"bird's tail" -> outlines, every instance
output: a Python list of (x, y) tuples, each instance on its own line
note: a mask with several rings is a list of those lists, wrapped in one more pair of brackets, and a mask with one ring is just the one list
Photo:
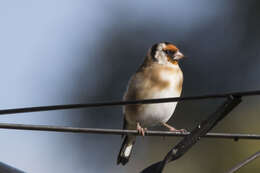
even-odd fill
[(137, 137), (133, 136), (130, 136), (128, 135), (126, 136), (125, 137), (121, 147), (120, 151), (118, 155), (117, 161), (117, 165), (118, 164), (122, 163), (120, 164), (124, 165), (128, 162), (131, 155), (132, 150), (133, 146), (135, 143), (135, 138)]

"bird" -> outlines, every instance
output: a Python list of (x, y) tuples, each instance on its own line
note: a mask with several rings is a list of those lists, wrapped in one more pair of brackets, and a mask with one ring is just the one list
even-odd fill
[[(169, 42), (161, 42), (153, 45), (148, 51), (143, 62), (134, 75), (131, 76), (125, 93), (124, 94), (123, 100), (133, 100), (154, 99), (159, 98), (180, 97), (182, 91), (183, 79), (183, 73), (178, 63), (184, 56), (175, 45)], [(177, 104), (177, 102), (167, 102), (169, 103), (145, 104), (141, 104), (125, 105), (123, 108), (124, 121), (123, 122), (123, 129), (132, 130), (137, 130), (140, 135), (144, 136), (148, 127), (156, 126), (160, 125), (166, 127), (168, 130), (178, 132), (184, 132), (186, 129), (176, 129), (167, 123), (173, 114)], [(128, 134), (123, 136), (123, 142), (117, 158), (117, 164), (125, 165), (129, 161), (136, 139), (135, 135)]]

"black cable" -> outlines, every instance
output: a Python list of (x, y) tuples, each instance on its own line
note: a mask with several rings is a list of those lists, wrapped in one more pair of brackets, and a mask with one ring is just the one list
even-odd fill
[(250, 162), (254, 160), (259, 157), (260, 157), (260, 151), (259, 151), (255, 153), (238, 164), (229, 170), (227, 173), (233, 173), (237, 171), (244, 166)]
[(199, 141), (202, 136), (204, 136), (214, 127), (236, 107), (242, 101), (240, 96), (230, 96), (224, 103), (220, 105), (216, 111), (210, 115), (204, 120), (199, 123), (196, 128), (193, 129), (190, 134), (186, 136), (175, 145), (166, 155), (163, 160), (157, 162), (147, 167), (143, 170), (142, 169), (141, 173), (162, 173), (166, 165), (167, 164), (178, 159), (184, 155), (187, 152)]
[(197, 100), (215, 98), (225, 98), (231, 96), (247, 96), (260, 95), (260, 90), (256, 90), (258, 91), (235, 92), (221, 94), (203, 95), (199, 96), (181, 97), (168, 98), (152, 99), (143, 100), (127, 101), (122, 101), (102, 102), (96, 103), (82, 104), (78, 104), (58, 105), (45, 106), (31, 107), (20, 108), (10, 109), (6, 109), (0, 110), (0, 115), (21, 113), (36, 112), (44, 111), (59, 110), (71, 109), (84, 108), (98, 107), (111, 106), (125, 105), (134, 104), (151, 104), (160, 103), (173, 102), (180, 101), (193, 100)]

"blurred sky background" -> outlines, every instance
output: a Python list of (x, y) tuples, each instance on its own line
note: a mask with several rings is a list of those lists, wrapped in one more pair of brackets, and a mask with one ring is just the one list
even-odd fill
[[(168, 41), (176, 44), (187, 57), (180, 63), (184, 73), (184, 87), (182, 96), (187, 96), (235, 91), (254, 90), (260, 89), (260, 48), (260, 0), (247, 1), (223, 0), (214, 1), (204, 0), (189, 1), (173, 0), (149, 1), (115, 1), (111, 0), (97, 1), (78, 0), (74, 1), (49, 0), (39, 1), (25, 0), (21, 1), (9, 0), (0, 0), (0, 77), (1, 81), (0, 90), (0, 109), (57, 104), (86, 103), (96, 101), (102, 101), (121, 100), (129, 78), (136, 70), (142, 62), (147, 51), (155, 42)], [(181, 138), (172, 138), (152, 137), (138, 138), (131, 160), (125, 167), (116, 165), (116, 158), (121, 145), (121, 136), (43, 132), (4, 130), (0, 129), (0, 161), (30, 173), (98, 173), (129, 173), (138, 172), (147, 166), (163, 158), (170, 148), (176, 144)], [(213, 139), (203, 139), (179, 160), (168, 165), (164, 172), (220, 173), (224, 172), (248, 156), (260, 149), (260, 141), (241, 140), (235, 143), (231, 140)], [(102, 108), (44, 112), (0, 116), (0, 122), (104, 128), (122, 128), (122, 118), (121, 107)], [(212, 131), (216, 132), (260, 133), (260, 102), (260, 97), (247, 97), (242, 104), (238, 107)], [(190, 130), (200, 121), (217, 108), (222, 100), (205, 100), (203, 101), (189, 101), (180, 103), (170, 123), (176, 127)], [(258, 173), (260, 169), (260, 161), (256, 160), (240, 170), (239, 173)]]

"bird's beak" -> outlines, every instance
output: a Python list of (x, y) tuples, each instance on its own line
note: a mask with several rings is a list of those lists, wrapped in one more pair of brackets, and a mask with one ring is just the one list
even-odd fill
[(180, 52), (178, 51), (174, 54), (174, 58), (172, 59), (177, 60), (181, 59), (185, 56)]

